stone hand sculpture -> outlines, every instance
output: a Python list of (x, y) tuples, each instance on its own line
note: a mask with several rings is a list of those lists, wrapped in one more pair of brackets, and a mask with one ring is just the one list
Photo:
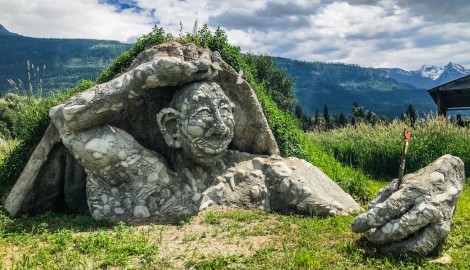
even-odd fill
[(356, 217), (351, 225), (353, 231), (359, 233), (364, 232), (365, 238), (374, 243), (380, 245), (379, 249), (383, 252), (397, 251), (402, 252), (411, 252), (424, 255), (431, 251), (448, 236), (457, 202), (460, 197), (465, 179), (463, 162), (457, 157), (445, 155), (426, 167), (414, 173), (405, 176), (402, 184), (397, 188), (397, 178), (378, 192), (377, 197), (369, 203), (369, 211)]
[[(86, 187), (88, 206), (93, 217), (120, 220), (155, 217), (159, 220), (176, 219), (194, 214), (203, 209), (222, 206), (231, 207), (283, 209), (289, 208), (326, 215), (346, 214), (360, 208), (353, 199), (317, 168), (307, 162), (292, 158), (284, 159), (278, 156), (263, 156), (228, 149), (236, 130), (234, 114), (236, 107), (219, 85), (211, 80), (218, 75), (218, 71), (212, 68), (212, 61), (222, 61), (219, 54), (193, 45), (174, 43), (156, 48), (153, 55), (146, 53), (138, 57), (143, 63), (132, 63), (130, 70), (109, 82), (98, 85), (73, 97), (66, 102), (51, 109), (50, 116), (60, 135), (60, 140), (87, 172)], [(169, 107), (161, 109), (156, 116), (156, 121), (162, 138), (166, 144), (161, 153), (151, 150), (139, 144), (127, 131), (107, 124), (127, 103), (151, 91), (159, 91), (166, 87), (179, 87), (169, 102)], [(155, 117), (154, 115), (143, 115), (142, 117)]]

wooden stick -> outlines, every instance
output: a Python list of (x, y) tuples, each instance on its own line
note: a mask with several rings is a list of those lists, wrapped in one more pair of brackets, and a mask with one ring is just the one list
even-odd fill
[(403, 177), (405, 165), (405, 156), (407, 152), (408, 148), (408, 142), (410, 139), (410, 133), (405, 127), (404, 130), (403, 134), (404, 140), (401, 158), (401, 161), (399, 169), (398, 181), (397, 190), (398, 190), (403, 180)]

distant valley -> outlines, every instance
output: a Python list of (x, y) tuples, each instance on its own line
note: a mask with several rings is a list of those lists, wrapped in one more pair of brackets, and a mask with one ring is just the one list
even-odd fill
[(384, 115), (392, 118), (400, 116), (402, 111), (406, 111), (408, 105), (412, 104), (419, 113), (436, 110), (435, 104), (425, 89), (417, 88), (409, 84), (399, 82), (391, 77), (387, 72), (378, 69), (361, 67), (357, 65), (350, 65), (339, 63), (307, 62), (274, 57), (278, 66), (286, 69), (288, 74), (296, 79), (295, 86), (295, 91), (298, 103), (307, 114), (313, 115), (317, 109), (322, 115), (324, 105), (328, 106), (330, 114), (344, 111), (346, 115), (351, 112), (355, 101), (366, 110), (371, 110), (378, 115)]
[[(411, 103), (419, 113), (437, 110), (436, 106), (425, 90), (460, 77), (470, 74), (470, 70), (457, 64), (451, 63), (444, 67), (425, 66), (417, 71), (407, 71), (396, 68), (381, 69), (367, 68), (339, 63), (307, 62), (277, 57), (273, 57), (278, 67), (286, 69), (287, 74), (295, 78), (294, 89), (298, 102), (305, 112), (311, 115), (317, 110), (322, 113), (324, 105), (328, 105), (331, 114), (343, 111), (346, 114), (351, 113), (353, 102), (357, 101), (365, 110), (369, 109), (379, 115), (386, 115), (391, 118), (398, 117)], [(0, 25), (0, 92), (6, 93), (13, 90), (8, 80), (12, 80), (18, 85), (22, 81), (24, 89), (29, 87), (28, 81), (34, 85), (42, 78), (44, 92), (52, 91), (65, 90), (74, 86), (82, 79), (95, 80), (102, 70), (112, 62), (117, 56), (131, 48), (132, 44), (124, 44), (117, 41), (77, 39), (50, 39), (26, 37), (10, 32)]]

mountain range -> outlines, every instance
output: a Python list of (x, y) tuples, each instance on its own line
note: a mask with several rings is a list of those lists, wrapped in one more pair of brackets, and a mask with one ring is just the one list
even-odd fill
[(373, 68), (366, 68), (355, 65), (336, 63), (310, 62), (274, 57), (278, 67), (285, 68), (288, 75), (295, 78), (294, 89), (298, 103), (307, 114), (313, 115), (317, 109), (321, 115), (326, 104), (330, 114), (343, 111), (346, 115), (352, 111), (353, 103), (356, 102), (366, 110), (370, 110), (379, 115), (385, 115), (391, 118), (400, 117), (410, 103), (420, 113), (436, 110), (436, 105), (425, 89), (415, 87), (407, 83), (400, 82), (392, 78), (386, 71)]
[[(295, 78), (294, 89), (298, 102), (305, 112), (313, 116), (316, 110), (322, 113), (324, 105), (328, 105), (330, 113), (350, 112), (355, 101), (366, 110), (371, 110), (379, 115), (386, 115), (392, 118), (399, 116), (411, 103), (418, 112), (427, 112), (436, 110), (436, 106), (425, 90), (470, 73), (470, 70), (458, 64), (450, 63), (442, 68), (424, 65), (419, 71), (408, 71), (396, 68), (386, 68), (377, 69), (339, 63), (308, 62), (277, 57), (272, 57), (278, 67), (286, 69), (286, 73)], [(44, 92), (52, 91), (65, 90), (74, 86), (82, 79), (95, 80), (99, 73), (119, 55), (131, 48), (132, 44), (124, 44), (117, 41), (81, 39), (51, 39), (27, 37), (10, 32), (0, 25), (0, 93), (13, 90), (9, 82), (26, 82), (24, 88), (28, 88), (28, 82), (35, 83), (41, 79), (43, 83)]]
[(390, 75), (390, 77), (400, 82), (407, 83), (419, 88), (429, 89), (459, 78), (470, 74), (470, 69), (466, 68), (459, 64), (449, 62), (446, 66), (442, 67), (438, 67), (431, 65), (423, 65), (419, 70), (411, 71), (407, 71), (402, 69), (396, 68), (379, 68), (385, 71)]

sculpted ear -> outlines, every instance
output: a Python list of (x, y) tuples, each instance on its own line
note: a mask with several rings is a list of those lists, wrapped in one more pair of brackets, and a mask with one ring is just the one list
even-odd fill
[(175, 148), (181, 148), (181, 143), (178, 139), (179, 135), (179, 127), (181, 121), (179, 117), (180, 116), (180, 112), (174, 109), (170, 108), (163, 108), (157, 115), (157, 123), (166, 142), (170, 147)]

